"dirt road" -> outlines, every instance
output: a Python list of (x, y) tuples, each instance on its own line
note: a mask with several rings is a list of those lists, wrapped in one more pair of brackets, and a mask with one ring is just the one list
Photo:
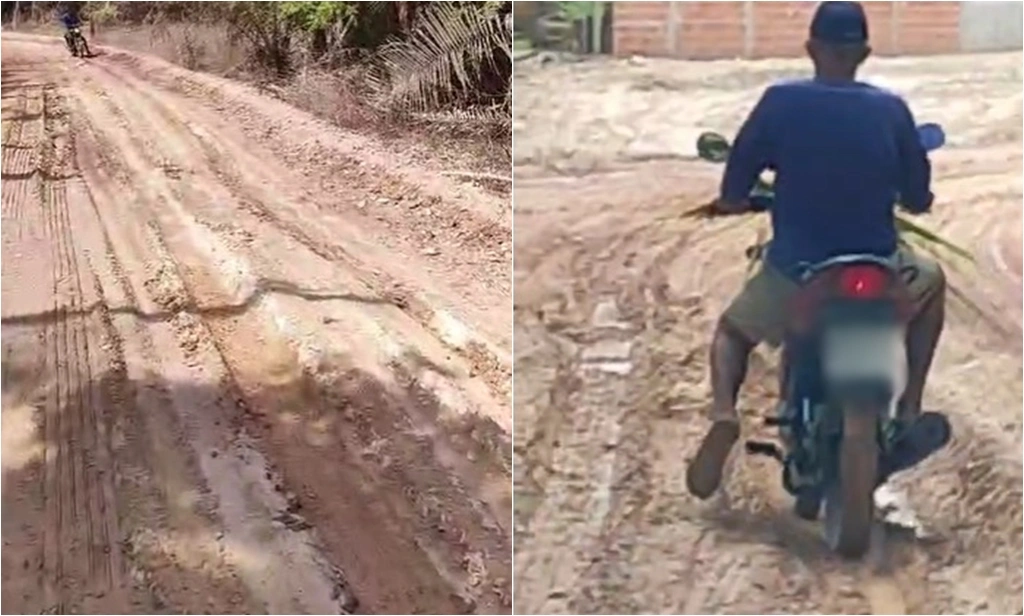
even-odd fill
[(510, 293), (511, 225), (508, 198), (444, 179), (429, 161), (410, 161), (399, 148), (343, 132), (240, 84), (189, 72), (159, 61), (107, 49), (89, 60), (72, 59), (55, 40), (4, 34), (2, 51), (3, 583), (4, 613), (509, 613), (511, 596)]
[[(516, 613), (876, 613), (1021, 613), (1021, 212), (1021, 57), (1014, 54), (948, 58), (871, 60), (866, 75), (906, 95), (920, 121), (943, 122), (950, 145), (933, 156), (938, 210), (922, 221), (975, 252), (977, 263), (949, 276), (974, 303), (951, 299), (947, 327), (926, 397), (927, 406), (950, 412), (957, 436), (949, 448), (894, 483), (920, 521), (921, 537), (889, 526), (864, 564), (844, 564), (826, 552), (816, 527), (793, 516), (774, 461), (736, 456), (722, 497), (704, 504), (687, 494), (683, 471), (707, 425), (703, 417), (708, 401), (706, 351), (714, 322), (745, 276), (744, 251), (765, 221), (696, 223), (678, 219), (678, 212), (713, 195), (722, 169), (692, 159), (696, 134), (711, 128), (731, 135), (766, 83), (804, 69), (800, 61), (686, 63), (654, 60), (593, 60), (516, 66), (515, 371)], [(741, 405), (749, 432), (765, 431), (756, 420), (773, 404), (775, 357), (766, 352), (755, 357)]]

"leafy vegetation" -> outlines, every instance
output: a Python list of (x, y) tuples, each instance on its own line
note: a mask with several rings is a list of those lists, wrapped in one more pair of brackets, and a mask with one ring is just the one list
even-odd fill
[(602, 28), (605, 16), (609, 11), (609, 3), (577, 0), (554, 2), (532, 2), (533, 7), (523, 19), (524, 30), (518, 33), (516, 44), (517, 57), (533, 55), (538, 48), (551, 49), (576, 53), (589, 52), (601, 52), (605, 48)]
[(393, 38), (379, 50), (379, 67), (374, 83), (381, 105), (390, 110), (410, 110), (415, 113), (433, 113), (435, 118), (500, 125), (506, 130), (510, 129), (511, 107), (512, 32), (511, 15), (504, 11), (501, 2), (454, 3), (436, 3), (419, 18), (407, 36)]

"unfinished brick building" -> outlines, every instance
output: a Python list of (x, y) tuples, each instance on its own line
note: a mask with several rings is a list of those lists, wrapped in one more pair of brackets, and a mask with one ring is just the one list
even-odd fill
[[(696, 59), (777, 57), (799, 55), (816, 2), (718, 1), (698, 2), (614, 2), (612, 14), (612, 51), (617, 55), (645, 55)], [(872, 46), (879, 55), (954, 53), (964, 51), (1021, 50), (1022, 2), (947, 2), (909, 1), (895, 2), (875, 1), (864, 3), (870, 22)]]

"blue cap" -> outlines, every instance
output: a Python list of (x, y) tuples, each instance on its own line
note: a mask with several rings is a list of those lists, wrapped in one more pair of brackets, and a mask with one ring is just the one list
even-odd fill
[(860, 2), (842, 1), (826, 1), (819, 4), (812, 19), (810, 27), (810, 39), (825, 43), (842, 45), (861, 44), (868, 42), (868, 27), (866, 14)]

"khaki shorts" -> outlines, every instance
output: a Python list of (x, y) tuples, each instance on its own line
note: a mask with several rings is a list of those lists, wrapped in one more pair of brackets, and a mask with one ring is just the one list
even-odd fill
[[(726, 321), (736, 328), (752, 342), (765, 342), (777, 347), (782, 343), (788, 321), (789, 304), (798, 287), (797, 283), (765, 263), (752, 278), (748, 280), (739, 294), (728, 307), (723, 315)], [(944, 274), (936, 261), (902, 247), (892, 258), (898, 269), (903, 272), (916, 311), (921, 309), (935, 293), (944, 287)]]

